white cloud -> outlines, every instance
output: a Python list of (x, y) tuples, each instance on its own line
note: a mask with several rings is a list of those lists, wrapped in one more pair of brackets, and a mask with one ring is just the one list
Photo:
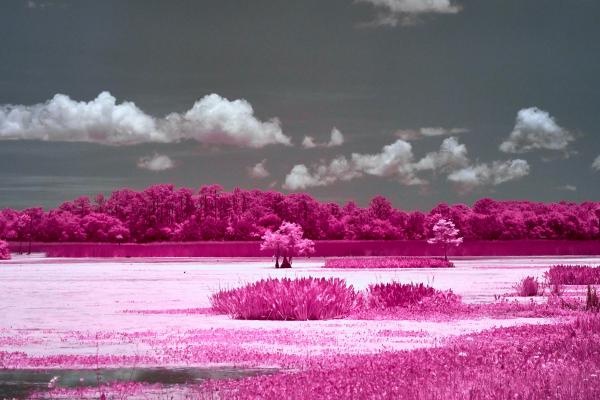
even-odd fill
[(445, 138), (442, 143), (438, 152), (431, 152), (429, 153), (415, 164), (414, 168), (417, 170), (422, 170), (445, 171), (467, 166), (469, 162), (466, 145), (460, 144), (455, 137)]
[(567, 130), (559, 126), (554, 119), (548, 112), (541, 110), (535, 107), (520, 110), (517, 115), (515, 126), (507, 139), (500, 146), (500, 150), (507, 153), (523, 153), (535, 150), (543, 150), (566, 151), (570, 142), (574, 141), (574, 135)]
[(428, 182), (416, 174), (421, 171), (436, 171), (446, 172), (469, 165), (466, 146), (459, 143), (455, 137), (450, 137), (443, 141), (438, 152), (431, 152), (415, 163), (411, 144), (400, 139), (389, 145), (384, 146), (380, 152), (372, 154), (353, 153), (349, 160), (343, 156), (339, 156), (328, 164), (323, 162), (315, 165), (310, 169), (304, 164), (296, 165), (286, 177), (285, 188), (294, 190), (314, 186), (322, 186), (329, 185), (341, 180), (345, 181), (366, 175), (395, 178), (403, 185), (421, 185)]
[(468, 188), (485, 185), (498, 185), (502, 183), (521, 178), (529, 174), (530, 167), (526, 160), (518, 159), (505, 161), (495, 161), (491, 164), (483, 163), (470, 166), (454, 171), (448, 175), (448, 180), (452, 182), (458, 183)]
[(600, 155), (596, 157), (592, 164), (592, 168), (597, 171), (600, 171)]
[(196, 102), (192, 108), (183, 114), (173, 113), (164, 118), (155, 118), (145, 113), (133, 103), (127, 101), (117, 104), (115, 97), (108, 92), (103, 92), (90, 102), (76, 101), (65, 95), (58, 94), (45, 103), (28, 106), (22, 105), (0, 105), (0, 139), (14, 139), (75, 142), (89, 142), (110, 145), (129, 145), (149, 142), (156, 143), (167, 143), (190, 139), (203, 143), (224, 144), (248, 147), (261, 147), (271, 144), (291, 145), (290, 138), (282, 133), (279, 121), (275, 119), (263, 122), (256, 118), (251, 105), (245, 100), (230, 101), (215, 94), (208, 95)]
[(460, 7), (456, 5), (450, 0), (356, 0), (357, 2), (368, 3), (380, 10), (377, 19), (367, 25), (388, 26), (407, 25), (414, 24), (420, 16), (428, 14), (454, 14), (460, 12)]
[(440, 136), (455, 135), (463, 133), (468, 132), (468, 129), (462, 128), (454, 128), (432, 127), (423, 127), (415, 130), (411, 129), (405, 129), (399, 130), (395, 132), (395, 136), (403, 140), (409, 141), (422, 139), (426, 137), (435, 137)]
[(341, 146), (344, 142), (344, 138), (342, 133), (335, 127), (333, 127), (331, 133), (330, 140), (327, 145), (327, 147), (334, 147)]
[(334, 159), (328, 164), (322, 163), (314, 167), (312, 172), (303, 164), (295, 165), (285, 179), (283, 187), (290, 190), (301, 190), (309, 187), (322, 186), (326, 186), (334, 183), (338, 181), (347, 181), (355, 178), (361, 176), (361, 173), (353, 168), (351, 164), (343, 155)]
[(313, 137), (311, 136), (305, 136), (302, 142), (302, 147), (309, 149), (317, 147), (317, 145), (315, 142)]
[(152, 171), (163, 171), (174, 167), (174, 162), (167, 155), (163, 155), (155, 153), (154, 155), (150, 156), (141, 157), (138, 161), (137, 165), (139, 168), (146, 169)]
[(317, 147), (334, 147), (341, 146), (344, 142), (344, 137), (342, 133), (338, 129), (334, 127), (331, 132), (329, 142), (325, 143), (316, 143), (314, 137), (310, 136), (305, 136), (302, 142), (302, 146), (306, 149), (311, 149)]
[(270, 172), (267, 170), (266, 165), (267, 160), (263, 159), (262, 161), (256, 164), (252, 167), (248, 167), (248, 174), (251, 178), (256, 179), (264, 179), (270, 176)]
[(565, 191), (576, 191), (577, 189), (577, 187), (573, 185), (567, 184), (566, 185), (558, 186), (557, 189)]
[(162, 124), (167, 132), (182, 139), (193, 139), (201, 143), (224, 144), (257, 148), (272, 144), (278, 144), (291, 145), (291, 139), (282, 133), (279, 120), (275, 118), (265, 122), (258, 120), (254, 115), (254, 111), (250, 103), (242, 99), (231, 101), (216, 94), (212, 94), (204, 97), (195, 103), (192, 108), (183, 114), (175, 113), (169, 114), (164, 120)]

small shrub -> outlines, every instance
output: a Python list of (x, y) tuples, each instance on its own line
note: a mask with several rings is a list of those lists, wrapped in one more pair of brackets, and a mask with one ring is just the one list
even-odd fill
[(595, 267), (587, 265), (556, 265), (551, 267), (549, 271), (544, 275), (550, 285), (558, 284), (571, 285), (589, 285), (600, 284), (600, 267)]
[(381, 284), (373, 284), (368, 287), (367, 292), (367, 305), (371, 308), (383, 309), (397, 307), (408, 307), (418, 305), (427, 305), (431, 308), (440, 308), (452, 303), (460, 302), (460, 298), (450, 291), (444, 292), (422, 284), (404, 284), (396, 282)]
[(442, 258), (408, 257), (359, 257), (355, 258), (329, 258), (325, 260), (324, 268), (338, 268), (342, 269), (347, 268), (372, 269), (381, 268), (450, 268), (455, 267), (453, 263)]
[(586, 306), (586, 310), (596, 312), (600, 311), (600, 301), (597, 294), (596, 288), (591, 286), (592, 285), (588, 285), (587, 287)]
[(264, 279), (237, 289), (227, 290), (222, 290), (212, 295), (210, 301), (213, 310), (218, 313), (227, 314), (236, 319), (257, 320), (322, 320), (346, 317), (357, 305), (359, 297), (352, 286), (347, 286), (345, 280), (337, 278), (317, 278), (309, 277), (293, 279), (286, 278), (280, 279)]
[(515, 288), (518, 296), (528, 297), (537, 296), (540, 292), (540, 285), (537, 279), (531, 276), (527, 276), (518, 283)]
[(7, 241), (0, 240), (0, 260), (7, 260), (11, 259), (11, 256)]

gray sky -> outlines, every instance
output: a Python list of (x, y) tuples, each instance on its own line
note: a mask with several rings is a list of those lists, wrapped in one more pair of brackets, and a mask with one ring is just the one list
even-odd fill
[(599, 199), (600, 184), (600, 138), (598, 134), (600, 94), (600, 2), (593, 0), (432, 0), (426, 5), (418, 0), (190, 1), (7, 1), (0, 2), (0, 207), (53, 206), (82, 194), (107, 193), (121, 187), (142, 188), (156, 182), (196, 187), (217, 182), (229, 190), (238, 187), (308, 192), (322, 200), (366, 202), (381, 193), (404, 209), (426, 209), (442, 201), (471, 203), (479, 197), (544, 201)]

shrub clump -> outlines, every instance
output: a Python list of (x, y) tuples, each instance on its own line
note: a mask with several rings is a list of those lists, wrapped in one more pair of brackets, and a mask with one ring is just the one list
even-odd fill
[(369, 308), (380, 309), (386, 309), (400, 307), (413, 307), (417, 306), (437, 309), (460, 303), (461, 299), (451, 291), (441, 291), (422, 284), (404, 284), (397, 282), (390, 282), (392, 283), (376, 284), (370, 285), (367, 290), (367, 304)]
[(213, 310), (219, 313), (227, 314), (236, 319), (257, 320), (320, 320), (342, 318), (350, 314), (357, 307), (360, 297), (352, 286), (347, 286), (345, 280), (337, 278), (317, 278), (309, 277), (293, 279), (286, 278), (278, 279), (268, 278), (233, 290), (222, 290), (212, 295), (210, 300)]
[(11, 259), (11, 256), (7, 241), (0, 240), (0, 260), (7, 260)]
[(545, 275), (546, 279), (550, 285), (558, 285), (562, 284), (569, 285), (587, 285), (600, 284), (600, 267), (594, 267), (587, 265), (556, 265), (551, 267), (549, 271)]
[(531, 276), (526, 276), (528, 277), (523, 278), (520, 282), (516, 284), (515, 288), (518, 296), (527, 297), (537, 296), (541, 291), (540, 283), (537, 279)]
[(442, 258), (426, 257), (362, 257), (352, 258), (349, 257), (345, 258), (329, 258), (325, 260), (324, 268), (354, 268), (361, 269), (394, 268), (450, 268), (455, 267), (453, 263)]

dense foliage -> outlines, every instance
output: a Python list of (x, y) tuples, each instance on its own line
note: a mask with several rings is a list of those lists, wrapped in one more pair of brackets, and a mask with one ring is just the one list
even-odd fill
[(339, 258), (326, 258), (324, 268), (359, 269), (375, 269), (380, 268), (384, 269), (391, 268), (454, 268), (453, 263), (442, 258), (422, 257), (343, 257)]
[(6, 241), (0, 240), (0, 260), (7, 260), (11, 258), (10, 251), (8, 247), (8, 245)]
[(584, 265), (557, 265), (551, 267), (549, 271), (546, 274), (546, 278), (551, 285), (583, 285), (600, 284), (600, 266), (596, 267)]
[(45, 241), (49, 242), (86, 241), (127, 242), (222, 240), (259, 240), (268, 229), (276, 230), (284, 220), (301, 225), (306, 238), (314, 240), (382, 240), (395, 239), (424, 240), (433, 236), (432, 227), (441, 217), (452, 222), (465, 240), (553, 239), (593, 239), (599, 236), (599, 202), (585, 202), (580, 204), (568, 202), (546, 204), (526, 201), (497, 201), (490, 199), (481, 199), (472, 206), (440, 204), (429, 212), (414, 211), (409, 212), (394, 208), (389, 200), (381, 196), (374, 197), (367, 208), (358, 207), (352, 200), (342, 206), (329, 202), (319, 202), (306, 193), (285, 194), (269, 191), (235, 189), (227, 193), (218, 185), (202, 186), (199, 191), (165, 184), (152, 186), (142, 191), (123, 189), (114, 192), (107, 198), (100, 194), (92, 201), (87, 196), (66, 202), (55, 209), (44, 211), (41, 207), (22, 210), (4, 209), (0, 211), (0, 238), (13, 241)]

